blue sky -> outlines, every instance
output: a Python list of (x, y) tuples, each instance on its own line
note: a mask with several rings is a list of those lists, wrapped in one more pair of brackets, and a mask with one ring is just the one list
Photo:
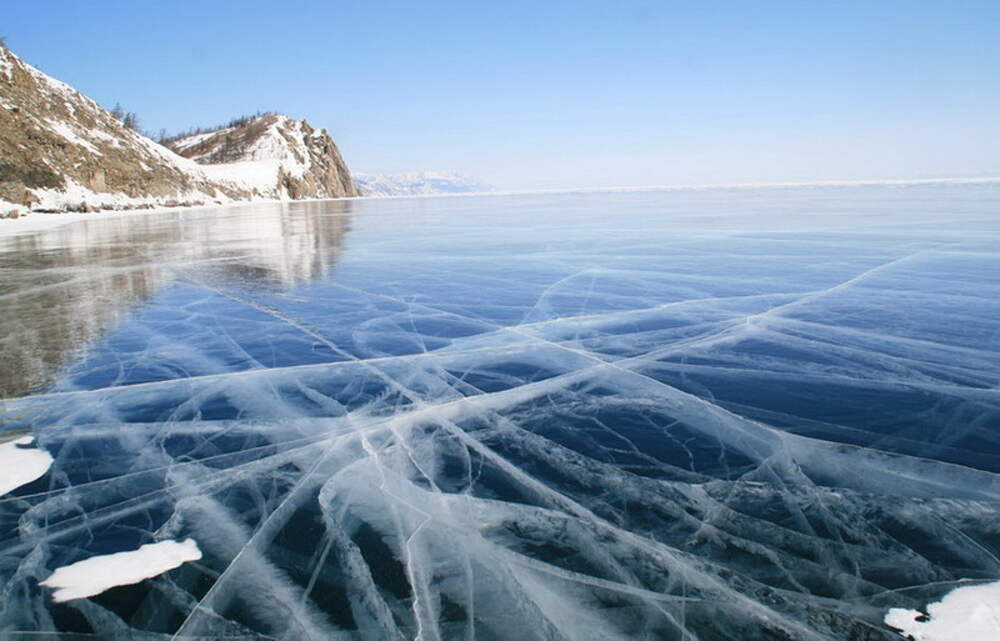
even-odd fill
[(518, 2), (243, 1), (238, 2), (33, 0), (5, 3), (0, 33), (21, 57), (109, 107), (116, 102), (137, 113), (145, 129), (174, 131), (221, 122), (258, 109), (276, 110), (330, 129), (354, 171), (456, 170), (505, 188), (650, 185), (1000, 175), (1000, 1), (825, 2)]

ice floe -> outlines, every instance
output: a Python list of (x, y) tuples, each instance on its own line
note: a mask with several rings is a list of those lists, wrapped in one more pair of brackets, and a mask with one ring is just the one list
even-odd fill
[(32, 482), (44, 476), (53, 463), (53, 458), (46, 450), (42, 449), (26, 447), (34, 442), (34, 436), (25, 436), (0, 445), (0, 496), (5, 495), (22, 486)]
[(176, 568), (187, 562), (201, 559), (202, 554), (196, 542), (192, 538), (181, 541), (168, 540), (144, 545), (135, 550), (96, 556), (56, 569), (49, 578), (39, 584), (56, 590), (52, 594), (53, 601), (62, 602), (97, 595), (113, 587), (134, 584)]
[(928, 605), (926, 613), (915, 610), (891, 608), (885, 616), (885, 623), (916, 641), (997, 641), (1000, 637), (1000, 582), (961, 587), (947, 594), (942, 600)]

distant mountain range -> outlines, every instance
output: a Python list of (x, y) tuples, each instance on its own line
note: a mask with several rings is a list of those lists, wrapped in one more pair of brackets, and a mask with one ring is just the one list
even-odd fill
[(367, 196), (380, 197), (437, 194), (471, 193), (492, 191), (493, 187), (455, 173), (435, 172), (415, 172), (391, 175), (353, 174), (354, 179), (362, 195)]

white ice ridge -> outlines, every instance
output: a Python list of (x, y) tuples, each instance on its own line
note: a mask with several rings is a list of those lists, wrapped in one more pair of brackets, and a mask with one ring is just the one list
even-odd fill
[(53, 462), (52, 456), (45, 450), (34, 448), (19, 447), (25, 445), (30, 445), (35, 439), (31, 436), (25, 436), (0, 445), (0, 496), (5, 495), (18, 488), (42, 477), (48, 470)]
[(992, 583), (958, 588), (949, 593), (939, 602), (930, 604), (927, 608), (927, 616), (918, 611), (899, 608), (890, 609), (884, 619), (886, 624), (901, 631), (902, 635), (916, 641), (995, 641), (1000, 638), (1000, 581)]
[(195, 540), (189, 538), (182, 541), (168, 540), (144, 545), (136, 550), (97, 556), (56, 569), (50, 577), (39, 584), (56, 589), (52, 596), (55, 602), (63, 602), (97, 595), (113, 587), (134, 584), (176, 568), (184, 563), (201, 559), (202, 554)]

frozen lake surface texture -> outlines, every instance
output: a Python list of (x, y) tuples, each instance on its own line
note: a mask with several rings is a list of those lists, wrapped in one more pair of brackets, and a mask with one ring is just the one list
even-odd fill
[(0, 476), (0, 638), (19, 640), (461, 640), (891, 641), (905, 638), (889, 623), (927, 640), (948, 639), (948, 604), (971, 607), (989, 639), (1000, 616), (1000, 560), (1000, 183), (653, 191), (271, 204), (94, 219), (0, 239)]

